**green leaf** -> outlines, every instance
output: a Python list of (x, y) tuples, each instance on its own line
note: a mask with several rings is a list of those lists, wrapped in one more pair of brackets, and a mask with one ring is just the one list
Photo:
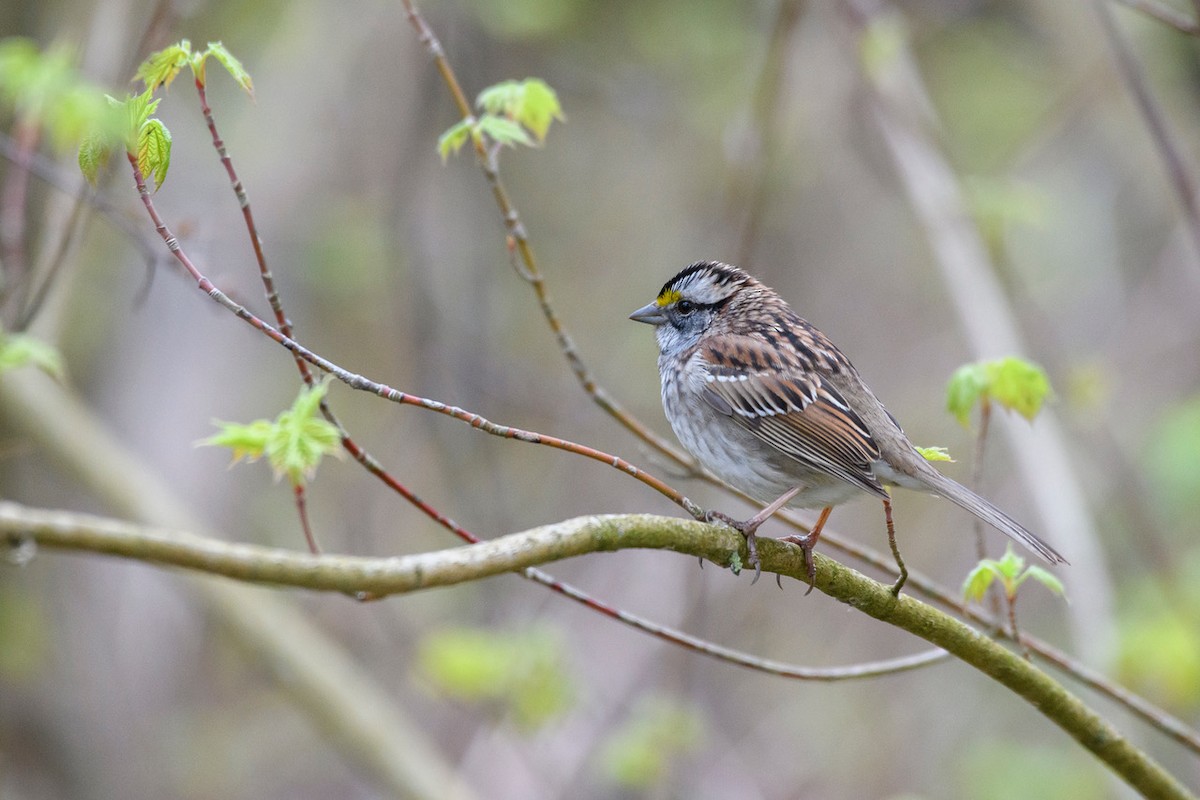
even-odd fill
[(1050, 384), (1047, 375), (1040, 366), (1016, 357), (1007, 357), (987, 363), (989, 383), (988, 392), (995, 402), (1020, 414), (1030, 421), (1038, 414), (1050, 393)]
[(78, 163), (82, 173), (92, 186), (96, 186), (99, 171), (106, 163), (111, 153), (111, 147), (107, 137), (97, 131), (90, 131), (81, 141), (78, 152)]
[[(216, 58), (240, 86), (253, 98), (254, 94), (252, 79), (239, 60), (233, 56), (221, 42), (209, 42), (205, 56), (210, 55)], [(200, 70), (197, 76), (203, 85), (204, 78), (203, 59), (200, 63)]]
[(291, 409), (284, 412), (278, 417), (266, 446), (267, 458), (277, 475), (286, 475), (294, 486), (299, 485), (312, 477), (323, 457), (327, 455), (340, 453), (340, 433), (337, 428), (323, 418), (317, 416), (320, 401), (328, 390), (328, 378), (326, 381), (301, 391)]
[(116, 113), (124, 115), (124, 120), (119, 127), (119, 134), (127, 152), (131, 154), (136, 154), (140, 137), (145, 124), (156, 109), (160, 101), (152, 98), (148, 91), (138, 95), (129, 95), (123, 100), (119, 100), (109, 95), (105, 95), (106, 100)]
[(516, 80), (509, 80), (498, 83), (483, 90), (476, 99), (476, 106), (488, 113), (497, 116), (513, 116), (515, 110), (521, 101), (522, 87)]
[(273, 423), (267, 420), (257, 420), (248, 424), (243, 424), (214, 420), (214, 424), (220, 428), (219, 432), (208, 438), (197, 442), (197, 446), (211, 446), (226, 447), (233, 451), (233, 464), (243, 459), (254, 461), (263, 456), (273, 428)]
[(1011, 542), (1007, 542), (1004, 556), (995, 563), (1000, 574), (1007, 582), (1015, 582), (1021, 574), (1025, 567), (1025, 559), (1014, 550)]
[(61, 380), (66, 376), (62, 357), (56, 348), (40, 340), (24, 334), (0, 334), (0, 373), (29, 365), (37, 367), (55, 379)]
[(470, 135), (476, 123), (475, 118), (469, 117), (459, 121), (446, 130), (438, 139), (437, 148), (444, 164), (451, 153), (457, 154)]
[(543, 143), (553, 120), (566, 121), (556, 93), (546, 82), (536, 78), (528, 78), (523, 83), (522, 101), (519, 108), (514, 115), (515, 120), (529, 130), (539, 142)]
[(946, 448), (938, 446), (926, 447), (916, 446), (915, 448), (920, 455), (925, 459), (932, 462), (949, 462), (954, 463), (954, 459), (950, 455)]
[(246, 425), (236, 423), (214, 422), (222, 428), (219, 433), (196, 444), (203, 446), (220, 446), (232, 449), (234, 462), (244, 458), (253, 461), (265, 455), (277, 477), (286, 475), (293, 486), (301, 485), (313, 475), (325, 455), (340, 455), (340, 434), (337, 428), (317, 415), (320, 401), (329, 387), (327, 380), (310, 388), (303, 388), (291, 408), (281, 413), (274, 421), (258, 420)]
[(150, 119), (145, 122), (138, 136), (136, 154), (139, 169), (145, 178), (153, 177), (156, 191), (161, 187), (170, 164), (171, 136), (164, 124), (159, 119)]
[(972, 408), (980, 402), (994, 402), (1005, 408), (1015, 411), (1030, 421), (1035, 417), (1051, 394), (1049, 380), (1042, 368), (1030, 362), (1012, 356), (994, 360), (965, 365), (956, 370), (946, 387), (946, 408), (962, 425), (967, 426)]
[[(509, 80), (494, 85), (482, 91), (476, 101), (477, 106), (486, 112), (484, 116), (500, 117), (513, 121), (533, 134), (539, 142), (543, 142), (551, 125), (554, 120), (566, 121), (560, 103), (554, 90), (543, 80), (536, 78), (528, 78), (520, 82)], [(512, 140), (522, 144), (532, 144), (532, 142)], [(498, 141), (502, 141), (499, 137), (493, 136)], [(504, 141), (508, 145), (514, 142)]]
[(1054, 594), (1061, 596), (1065, 598), (1065, 588), (1062, 583), (1056, 576), (1039, 566), (1034, 565), (1029, 567), (1021, 578), (1022, 583), (1026, 578), (1032, 578), (1040, 583)]
[(517, 123), (507, 118), (489, 115), (485, 115), (477, 122), (477, 129), (499, 144), (510, 146), (521, 144), (532, 147), (533, 142), (523, 128)]
[(980, 562), (968, 575), (963, 584), (962, 590), (965, 601), (979, 601), (983, 599), (991, 585), (998, 576), (994, 563), (989, 560)]
[(161, 86), (166, 90), (184, 67), (188, 65), (191, 58), (191, 44), (186, 38), (177, 43), (153, 53), (137, 68), (136, 78), (142, 80), (146, 91), (152, 92)]
[(965, 427), (969, 427), (970, 412), (987, 390), (987, 376), (982, 364), (969, 364), (961, 367), (953, 373), (946, 387), (946, 408)]

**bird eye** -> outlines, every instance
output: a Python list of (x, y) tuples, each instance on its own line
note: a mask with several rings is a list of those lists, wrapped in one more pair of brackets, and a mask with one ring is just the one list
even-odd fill
[(680, 300), (676, 306), (676, 310), (683, 315), (688, 315), (696, 310), (696, 305), (692, 301), (686, 300)]

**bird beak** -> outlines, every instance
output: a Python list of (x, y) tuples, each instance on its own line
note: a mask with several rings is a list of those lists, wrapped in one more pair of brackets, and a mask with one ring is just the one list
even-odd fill
[(667, 319), (662, 310), (657, 304), (657, 302), (652, 302), (630, 314), (629, 319), (657, 326), (666, 323)]

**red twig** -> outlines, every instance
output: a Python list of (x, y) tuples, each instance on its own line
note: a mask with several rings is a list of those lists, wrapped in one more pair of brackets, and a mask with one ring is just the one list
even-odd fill
[(307, 497), (304, 484), (297, 483), (293, 485), (294, 498), (296, 503), (297, 511), (310, 552), (314, 555), (321, 555), (321, 550), (317, 543), (310, 524), (307, 509)]

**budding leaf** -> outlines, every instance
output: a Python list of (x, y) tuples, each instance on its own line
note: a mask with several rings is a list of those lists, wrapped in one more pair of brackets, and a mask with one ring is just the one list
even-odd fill
[[(555, 119), (565, 121), (561, 106), (554, 90), (543, 80), (536, 78), (528, 78), (522, 81), (505, 81), (483, 90), (477, 99), (477, 106), (486, 112), (485, 116), (501, 117), (512, 120), (532, 133), (539, 143), (544, 141), (550, 126)], [(519, 142), (526, 145), (532, 142)]]
[(257, 420), (248, 424), (242, 424), (215, 420), (214, 424), (220, 428), (220, 432), (197, 443), (197, 445), (226, 447), (233, 451), (233, 464), (243, 459), (254, 461), (263, 456), (274, 424), (267, 420)]
[(531, 78), (523, 82), (522, 104), (513, 118), (532, 132), (539, 142), (543, 142), (554, 119), (565, 121), (561, 106), (554, 90), (541, 79)]
[(1007, 357), (988, 363), (989, 381), (989, 393), (996, 402), (1020, 414), (1031, 421), (1041, 409), (1050, 392), (1049, 380), (1042, 368), (1036, 364), (1014, 357)]
[(78, 152), (78, 163), (82, 173), (92, 186), (96, 187), (99, 170), (103, 167), (111, 153), (111, 149), (107, 138), (98, 131), (92, 130), (81, 141)]
[(939, 446), (927, 447), (916, 446), (916, 450), (925, 460), (933, 462), (949, 462), (953, 464), (954, 460), (950, 455), (947, 449)]
[(969, 426), (970, 411), (985, 393), (987, 386), (987, 376), (982, 364), (969, 364), (961, 367), (952, 375), (947, 385), (946, 396), (947, 410), (965, 427)]
[(168, 90), (171, 83), (182, 69), (187, 66), (191, 57), (191, 44), (186, 38), (177, 43), (151, 54), (137, 69), (136, 77), (143, 81), (146, 91), (151, 92), (161, 86)]
[(971, 410), (978, 403), (994, 402), (1031, 420), (1038, 414), (1051, 392), (1049, 381), (1042, 367), (1014, 356), (966, 365), (956, 370), (947, 384), (946, 395), (946, 408), (964, 427), (968, 426)]
[(301, 391), (292, 408), (284, 412), (277, 418), (272, 435), (267, 443), (266, 454), (277, 475), (287, 475), (293, 485), (299, 485), (314, 474), (324, 455), (340, 453), (340, 434), (337, 428), (321, 417), (316, 416), (320, 402), (327, 390), (329, 384), (323, 383)]
[(501, 145), (514, 146), (518, 144), (532, 146), (533, 142), (527, 133), (518, 123), (503, 117), (485, 115), (478, 121), (477, 126), (480, 131)]
[[(233, 56), (221, 42), (209, 42), (206, 54), (214, 57), (221, 63), (238, 84), (253, 98), (254, 94), (252, 79), (239, 60)], [(204, 78), (203, 61), (201, 59), (199, 72), (197, 76), (202, 84)]]
[(480, 108), (493, 116), (504, 117), (512, 117), (521, 103), (521, 94), (524, 90), (518, 81), (502, 81), (483, 90), (475, 100), (475, 107)]
[(461, 148), (471, 134), (475, 122), (474, 118), (466, 118), (456, 123), (445, 131), (438, 139), (437, 149), (443, 161), (447, 161), (450, 154), (456, 154)]
[(170, 164), (171, 136), (165, 125), (159, 119), (148, 119), (142, 127), (137, 140), (136, 156), (139, 170), (145, 178), (153, 177), (156, 191), (161, 187)]
[(1056, 576), (1039, 566), (1030, 566), (1021, 579), (1022, 583), (1026, 578), (1033, 578), (1053, 593), (1065, 598), (1065, 588), (1062, 583)]
[(319, 404), (328, 388), (328, 381), (312, 387), (302, 390), (291, 408), (281, 413), (274, 421), (257, 420), (247, 425), (223, 422), (216, 423), (221, 429), (219, 433), (197, 443), (203, 446), (220, 446), (232, 449), (235, 462), (243, 458), (253, 461), (265, 455), (277, 477), (286, 475), (293, 486), (301, 485), (314, 474), (324, 455), (340, 454), (340, 434), (337, 428), (317, 415)]
[(991, 585), (998, 575), (993, 562), (986, 560), (979, 563), (968, 575), (963, 585), (962, 590), (964, 598), (968, 602), (981, 600), (986, 594)]

